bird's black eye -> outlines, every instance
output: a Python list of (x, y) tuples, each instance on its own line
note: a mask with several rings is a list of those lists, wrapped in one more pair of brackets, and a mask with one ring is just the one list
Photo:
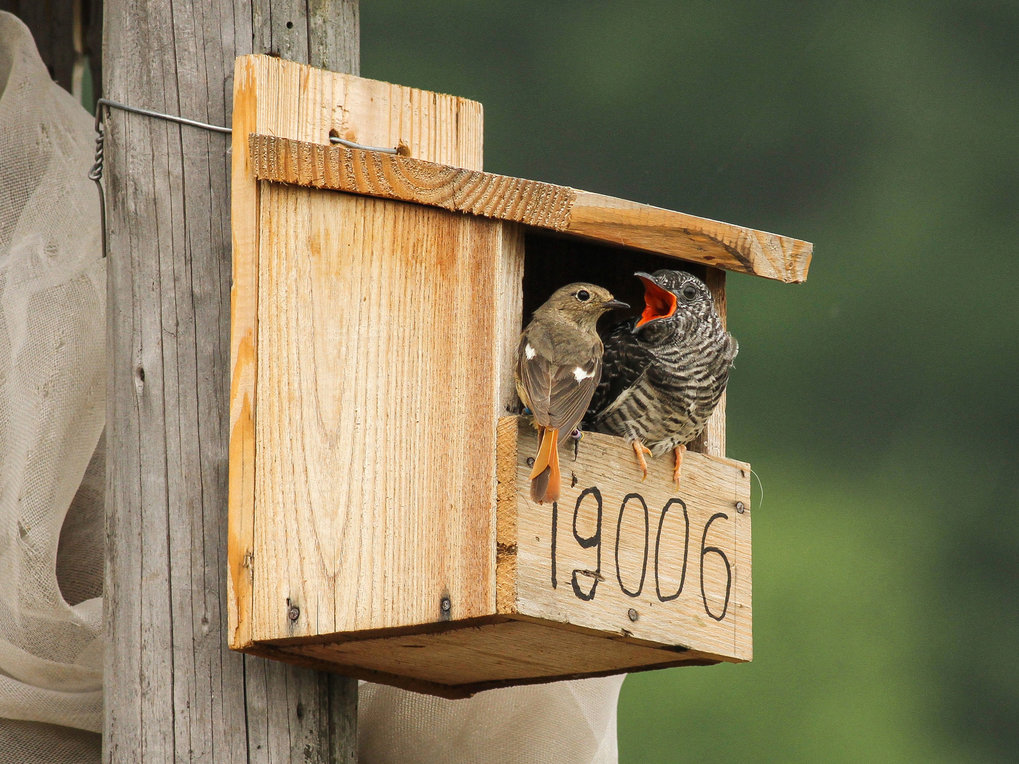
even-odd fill
[(692, 301), (698, 296), (698, 292), (696, 288), (692, 285), (688, 284), (682, 290), (682, 297), (687, 301)]
[(587, 290), (579, 290), (576, 294), (577, 299), (581, 301), (581, 302), (585, 302), (589, 300), (591, 295)]

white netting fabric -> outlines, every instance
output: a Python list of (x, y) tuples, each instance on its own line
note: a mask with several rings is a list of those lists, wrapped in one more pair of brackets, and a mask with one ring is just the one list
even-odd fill
[(617, 676), (486, 691), (466, 700), (447, 700), (363, 682), (359, 694), (358, 745), (361, 764), (389, 764), (495, 762), (502, 764), (544, 764), (549, 761), (565, 764), (611, 764), (617, 761), (617, 699), (624, 676)]
[(105, 279), (96, 186), (86, 178), (93, 151), (92, 118), (69, 94), (51, 81), (27, 28), (12, 15), (0, 12), (0, 761), (57, 762), (96, 760), (102, 720), (102, 603), (104, 451), (100, 441), (105, 419)]

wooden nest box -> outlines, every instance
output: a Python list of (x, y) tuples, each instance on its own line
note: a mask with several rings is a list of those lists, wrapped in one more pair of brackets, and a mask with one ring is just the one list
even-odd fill
[[(574, 189), (482, 173), (482, 106), (469, 100), (323, 71), (261, 55), (237, 59), (233, 132), (233, 271), (229, 550), (230, 644), (238, 650), (454, 698), (498, 686), (751, 658), (750, 465), (724, 457), (724, 404), (686, 460), (679, 492), (671, 484), (671, 458), (654, 459), (643, 483), (631, 449), (622, 439), (588, 433), (574, 454), (562, 447), (564, 489), (559, 503), (540, 506), (529, 499), (527, 459), (535, 453), (534, 431), (519, 418), (512, 371), (517, 340), (525, 318), (559, 286), (575, 280), (598, 282), (635, 306), (643, 299), (634, 271), (671, 267), (691, 270), (707, 280), (724, 315), (724, 269), (797, 283), (805, 278), (811, 247), (808, 243)], [(401, 150), (395, 155), (331, 145), (330, 136)]]

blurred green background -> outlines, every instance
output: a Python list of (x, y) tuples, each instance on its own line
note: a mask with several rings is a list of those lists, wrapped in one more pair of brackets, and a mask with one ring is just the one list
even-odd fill
[(619, 711), (620, 761), (991, 761), (1012, 758), (1019, 749), (1019, 554), (1019, 495), (1016, 461), (1019, 282), (1019, 3), (985, 1), (770, 3), (744, 1), (609, 3), (588, 2), (498, 3), (369, 1), (362, 3), (362, 75), (475, 98), (486, 107), (486, 170), (567, 184), (813, 241), (816, 253), (807, 283), (794, 287), (743, 275), (729, 276), (730, 328), (742, 344), (729, 389), (729, 455), (752, 462), (765, 487), (754, 503), (754, 662), (746, 665), (677, 669), (633, 675), (625, 683)]

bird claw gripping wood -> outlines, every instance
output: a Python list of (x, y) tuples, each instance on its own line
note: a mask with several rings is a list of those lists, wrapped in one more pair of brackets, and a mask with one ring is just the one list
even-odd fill
[(674, 462), (673, 481), (678, 492), (680, 485), (680, 480), (683, 457), (686, 450), (686, 445), (680, 445), (675, 447), (674, 452)]
[(644, 455), (651, 456), (653, 452), (638, 440), (633, 440), (632, 445), (633, 449), (637, 457), (642, 473), (642, 481), (646, 480), (648, 473), (648, 466)]
[(573, 430), (570, 436), (573, 441), (574, 455), (575, 461), (578, 457), (579, 447), (579, 442), (583, 439), (584, 435), (583, 431), (578, 427)]

